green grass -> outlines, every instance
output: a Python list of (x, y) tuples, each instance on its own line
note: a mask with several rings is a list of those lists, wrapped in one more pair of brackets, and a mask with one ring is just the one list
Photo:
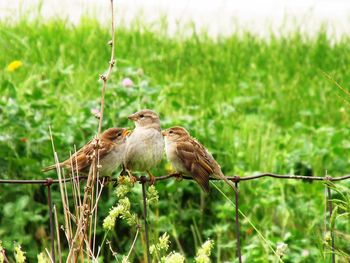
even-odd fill
[[(313, 38), (307, 38), (298, 32), (278, 38), (273, 35), (267, 39), (260, 39), (248, 33), (213, 40), (204, 34), (194, 34), (190, 37), (167, 38), (162, 31), (136, 23), (128, 29), (122, 27), (117, 30), (117, 67), (107, 88), (105, 126), (131, 126), (125, 117), (140, 108), (152, 108), (161, 114), (163, 128), (181, 124), (210, 149), (227, 175), (245, 175), (260, 171), (314, 175), (322, 176), (326, 173), (335, 176), (349, 172), (350, 158), (349, 106), (342, 99), (348, 99), (323, 73), (324, 71), (346, 88), (350, 80), (350, 38), (344, 38), (335, 43), (322, 30)], [(31, 179), (49, 176), (40, 172), (40, 168), (53, 162), (47, 126), (52, 125), (56, 147), (61, 159), (66, 158), (74, 143), (80, 146), (94, 135), (98, 121), (90, 114), (90, 109), (98, 107), (101, 87), (97, 77), (107, 69), (110, 50), (106, 44), (110, 38), (108, 29), (89, 19), (84, 19), (76, 27), (59, 20), (44, 22), (37, 20), (30, 22), (25, 20), (14, 23), (0, 22), (0, 131), (0, 178)], [(241, 209), (275, 249), (278, 242), (288, 243), (288, 249), (284, 258), (285, 262), (324, 262), (329, 259), (327, 246), (323, 243), (324, 215), (324, 184), (262, 179), (240, 184)], [(213, 188), (210, 194), (203, 199), (198, 187), (191, 182), (169, 182), (156, 184), (161, 197), (159, 207), (152, 212), (151, 237), (154, 241), (160, 232), (167, 231), (171, 236), (173, 249), (178, 251), (180, 247), (175, 241), (175, 236), (188, 258), (193, 257), (197, 246), (209, 236), (216, 242), (213, 258), (214, 262), (231, 261), (235, 258), (234, 208)], [(45, 192), (42, 188), (31, 186), (1, 186), (0, 202), (5, 209), (0, 209), (0, 237), (8, 249), (14, 240), (20, 241), (31, 259), (48, 244), (47, 212)], [(271, 262), (277, 258), (246, 221), (242, 220), (242, 235), (243, 254), (247, 262)], [(127, 253), (134, 231), (122, 223), (117, 223), (117, 232), (110, 237), (114, 242), (114, 248), (121, 254)], [(337, 248), (349, 254), (350, 231), (349, 216), (335, 222)], [(103, 218), (113, 203), (112, 188), (104, 194), (99, 215)], [(24, 66), (13, 72), (6, 72), (6, 67), (12, 60), (21, 60)], [(123, 88), (119, 82), (125, 77), (129, 77), (136, 83), (136, 88)], [(142, 258), (142, 248), (139, 240), (134, 255), (135, 262)], [(139, 188), (133, 196), (137, 211), (140, 204)], [(165, 174), (163, 165), (154, 173)], [(348, 181), (339, 183), (349, 187)], [(343, 198), (337, 193), (335, 198)]]

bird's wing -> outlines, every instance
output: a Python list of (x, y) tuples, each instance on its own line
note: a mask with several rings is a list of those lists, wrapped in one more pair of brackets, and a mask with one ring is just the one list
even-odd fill
[[(96, 147), (95, 144), (95, 140), (91, 140), (84, 146), (75, 153), (70, 158), (65, 161), (64, 162), (64, 166), (70, 169), (72, 164), (73, 166), (74, 171), (79, 170), (77, 171), (81, 171), (87, 168), (91, 165)], [(101, 146), (99, 149), (99, 158), (100, 160), (104, 158), (113, 148), (114, 144), (113, 143), (109, 141), (107, 142), (103, 140), (100, 140), (100, 144)]]
[(201, 160), (212, 169), (212, 173), (209, 174), (209, 177), (211, 174), (215, 178), (224, 180), (234, 191), (237, 191), (236, 187), (233, 182), (227, 179), (226, 176), (222, 173), (220, 165), (219, 165), (211, 154), (206, 150), (204, 146), (203, 146), (198, 142), (194, 139), (193, 138), (193, 143), (197, 145), (200, 149), (199, 151), (201, 154), (202, 159)]
[(213, 172), (210, 162), (207, 157), (207, 153), (204, 147), (196, 141), (192, 139), (190, 139), (183, 142), (177, 142), (177, 154), (184, 166), (193, 177), (197, 183), (201, 186), (204, 191), (209, 192), (209, 177)]

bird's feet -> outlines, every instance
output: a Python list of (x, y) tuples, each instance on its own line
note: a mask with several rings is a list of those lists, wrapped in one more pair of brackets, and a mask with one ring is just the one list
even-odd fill
[(123, 166), (122, 165), (122, 169), (120, 173), (120, 176), (128, 176), (128, 174), (127, 169)]
[(171, 175), (173, 178), (174, 176), (177, 181), (182, 181), (183, 179), (183, 177), (181, 173), (176, 172), (169, 175)]
[(135, 182), (137, 182), (137, 177), (133, 176), (131, 171), (127, 169), (126, 168), (126, 172), (129, 177), (132, 184), (134, 185)]
[(149, 174), (149, 179), (150, 185), (154, 185), (155, 181), (156, 181), (156, 177), (149, 171), (147, 171), (148, 176)]

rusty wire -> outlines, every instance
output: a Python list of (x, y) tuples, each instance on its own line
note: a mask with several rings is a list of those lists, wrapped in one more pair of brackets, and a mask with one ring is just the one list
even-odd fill
[[(33, 184), (47, 186), (48, 192), (48, 206), (50, 218), (50, 228), (51, 250), (51, 257), (55, 263), (54, 236), (54, 227), (52, 217), (53, 213), (52, 208), (51, 185), (63, 182), (69, 183), (75, 180), (86, 180), (88, 176), (76, 176), (78, 177), (66, 178), (61, 180), (52, 178), (33, 180), (24, 180), (0, 179), (0, 184)], [(324, 176), (325, 177), (315, 176), (289, 175), (282, 175), (271, 173), (262, 173), (254, 175), (241, 177), (242, 176), (227, 176), (228, 179), (234, 182), (237, 188), (239, 183), (245, 181), (256, 180), (265, 177), (269, 177), (278, 179), (315, 181), (336, 182), (350, 179), (350, 174), (338, 177)], [(149, 250), (149, 233), (147, 218), (147, 209), (145, 189), (145, 184), (150, 180), (146, 177), (142, 176), (136, 179), (142, 184), (143, 205), (144, 204), (143, 214), (145, 227), (145, 234), (147, 254), (147, 261), (151, 262)], [(235, 191), (235, 228), (237, 244), (236, 252), (237, 258), (240, 263), (242, 262), (241, 243), (241, 236), (239, 220), (239, 192)], [(333, 212), (331, 190), (327, 184), (327, 193), (326, 197), (328, 205), (329, 218), (331, 218)], [(334, 231), (333, 227), (330, 227), (331, 239), (331, 245), (332, 263), (335, 263), (335, 248)], [(155, 182), (169, 179), (173, 177), (179, 177), (179, 173), (175, 173), (167, 175), (156, 177)], [(105, 177), (101, 177), (98, 179), (104, 183), (116, 182), (117, 178)], [(193, 177), (184, 176), (180, 177), (187, 180), (193, 180)], [(210, 180), (221, 180), (214, 178), (210, 178)]]
[[(249, 176), (227, 176), (227, 179), (232, 180), (230, 181), (237, 182), (255, 180), (263, 177), (267, 177), (283, 179), (305, 180), (310, 181), (330, 181), (334, 182), (339, 181), (350, 179), (350, 174), (342, 176), (336, 177), (326, 176), (322, 177), (318, 176), (313, 176), (291, 175), (282, 175), (271, 173), (262, 173)], [(36, 184), (47, 185), (49, 181), (52, 184), (56, 184), (61, 181), (58, 179), (46, 178), (48, 179), (27, 180), (5, 179), (0, 179), (0, 184)], [(173, 177), (177, 177), (180, 175), (177, 173), (173, 173), (168, 175), (155, 177), (155, 181), (160, 181), (168, 179)], [(70, 182), (73, 180), (86, 180), (88, 176), (76, 176), (78, 177), (68, 178), (62, 179), (61, 182)], [(108, 182), (115, 182), (118, 180), (114, 178), (108, 177), (100, 177), (99, 181), (100, 180), (104, 179)], [(193, 180), (193, 178), (188, 176), (181, 176), (181, 178), (188, 180)], [(210, 180), (222, 180), (215, 178), (210, 178)], [(141, 182), (141, 177), (136, 179)], [(149, 180), (147, 177), (146, 179), (148, 182)]]

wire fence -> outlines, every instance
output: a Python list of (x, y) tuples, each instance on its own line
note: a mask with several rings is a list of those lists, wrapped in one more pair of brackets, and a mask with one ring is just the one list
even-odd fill
[[(236, 247), (237, 251), (236, 252), (237, 258), (240, 263), (242, 262), (241, 241), (240, 221), (239, 212), (239, 183), (246, 181), (257, 180), (265, 177), (269, 177), (277, 179), (296, 180), (318, 181), (329, 182), (336, 182), (350, 179), (350, 174), (338, 177), (326, 176), (322, 177), (312, 176), (290, 175), (282, 175), (271, 173), (262, 173), (254, 175), (241, 177), (242, 176), (227, 176), (228, 179), (234, 182), (237, 190), (234, 191), (235, 207), (235, 229), (237, 246)], [(70, 183), (76, 180), (87, 180), (89, 176), (79, 176), (77, 177), (65, 178), (61, 180), (51, 178), (35, 180), (12, 180), (0, 179), (0, 184), (17, 184), (21, 185), (25, 184), (40, 185), (47, 187), (49, 218), (50, 239), (51, 249), (51, 257), (54, 263), (56, 261), (54, 240), (55, 240), (53, 213), (53, 208), (51, 192), (51, 187), (53, 184), (66, 183)], [(148, 263), (151, 263), (149, 239), (149, 233), (147, 217), (146, 183), (150, 180), (145, 176), (140, 176), (137, 180), (142, 186), (143, 210), (143, 214)], [(329, 184), (326, 184), (327, 192), (325, 196), (328, 209), (324, 212), (329, 214), (329, 221), (332, 217), (333, 210), (332, 197), (332, 193)], [(331, 249), (332, 263), (336, 263), (334, 232), (334, 228), (330, 227), (329, 231), (331, 235)], [(157, 182), (180, 176), (176, 173), (167, 175), (156, 177), (155, 182)], [(117, 182), (117, 179), (109, 177), (100, 177), (99, 180), (104, 184), (113, 183)], [(183, 179), (189, 180), (193, 180), (193, 178), (186, 176), (182, 176)], [(214, 178), (210, 178), (210, 180), (221, 180)]]

